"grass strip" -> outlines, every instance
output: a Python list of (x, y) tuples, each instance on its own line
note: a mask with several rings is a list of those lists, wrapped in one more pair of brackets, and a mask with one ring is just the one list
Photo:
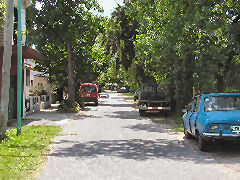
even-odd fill
[(133, 97), (134, 97), (134, 93), (121, 93), (122, 96)]
[(21, 135), (17, 136), (17, 132), (16, 128), (8, 131), (7, 134), (6, 139), (0, 143), (0, 175), (1, 179), (5, 180), (12, 179), (31, 179), (35, 177), (39, 172), (43, 164), (47, 159), (47, 155), (50, 150), (50, 145), (53, 141), (54, 138), (60, 134), (61, 130), (60, 126), (52, 126), (44, 125), (42, 126), (23, 126), (21, 131)]
[(176, 125), (172, 128), (174, 131), (180, 132), (184, 132), (183, 124), (182, 115), (176, 114), (172, 115), (171, 118), (175, 121)]

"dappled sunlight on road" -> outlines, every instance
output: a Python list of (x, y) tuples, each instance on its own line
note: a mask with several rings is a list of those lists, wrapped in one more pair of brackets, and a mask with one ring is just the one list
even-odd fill
[[(198, 163), (214, 163), (212, 159), (209, 159), (209, 157), (204, 155), (204, 153), (198, 154), (194, 151), (189, 151), (189, 146), (183, 141), (176, 140), (158, 139), (154, 140), (134, 139), (128, 140), (110, 140), (90, 141), (82, 143), (76, 143), (75, 141), (73, 146), (65, 148), (61, 148), (50, 155), (53, 156), (61, 156), (59, 157), (72, 156), (82, 158), (88, 158), (95, 157), (99, 155), (110, 156), (115, 156), (120, 157), (126, 159), (132, 159), (142, 161), (149, 159), (155, 158), (164, 159), (162, 158), (172, 159), (178, 161), (192, 161)], [(58, 143), (67, 143), (72, 144), (73, 142), (69, 141), (70, 142), (60, 142)]]

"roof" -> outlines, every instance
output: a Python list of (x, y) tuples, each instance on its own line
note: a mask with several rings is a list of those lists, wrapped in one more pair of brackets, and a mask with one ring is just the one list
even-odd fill
[(232, 92), (234, 93), (213, 93), (199, 94), (203, 97), (214, 96), (225, 96), (236, 95), (240, 95), (240, 93), (236, 92)]
[(81, 86), (84, 85), (92, 85), (96, 86), (96, 84), (92, 83), (82, 83)]
[[(30, 47), (25, 45), (26, 46), (22, 46), (22, 59), (44, 59), (44, 56), (37, 51)], [(12, 57), (17, 57), (17, 45), (12, 45)], [(0, 52), (0, 56), (2, 56), (4, 51), (4, 47), (1, 47)]]
[[(44, 56), (37, 51), (30, 47), (25, 45), (26, 46), (22, 46), (22, 58), (25, 59), (44, 59)], [(12, 48), (12, 56), (17, 56), (17, 45), (13, 45)]]

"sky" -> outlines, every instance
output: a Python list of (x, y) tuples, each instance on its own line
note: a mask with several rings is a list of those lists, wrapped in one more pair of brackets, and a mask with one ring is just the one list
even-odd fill
[[(97, 0), (97, 1), (102, 8), (104, 9), (104, 13), (99, 13), (95, 11), (92, 11), (93, 14), (97, 14), (108, 17), (111, 17), (111, 13), (113, 12), (115, 7), (117, 7), (117, 3), (121, 5), (125, 4), (122, 2), (125, 0)], [(38, 8), (42, 7), (41, 6), (37, 1), (36, 6)]]
[(111, 17), (111, 13), (113, 12), (115, 7), (117, 7), (117, 3), (121, 5), (123, 5), (123, 0), (97, 0), (100, 6), (104, 9), (104, 13), (102, 15), (104, 16)]

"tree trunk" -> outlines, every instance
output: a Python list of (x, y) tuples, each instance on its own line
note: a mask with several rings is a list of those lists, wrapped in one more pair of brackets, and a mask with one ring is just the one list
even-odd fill
[(233, 59), (236, 54), (236, 52), (234, 50), (230, 49), (228, 55), (227, 59), (226, 60), (226, 64), (225, 64), (223, 76), (224, 76), (224, 87), (227, 88), (228, 81), (229, 77), (229, 73), (231, 70), (232, 63)]
[(73, 60), (71, 58), (71, 45), (68, 41), (67, 45), (68, 59), (68, 101), (72, 103), (74, 102), (75, 98), (75, 86), (74, 79), (73, 74), (74, 76), (74, 71)]
[(220, 63), (218, 65), (218, 72), (216, 76), (217, 83), (216, 86), (217, 84), (216, 90), (217, 88), (217, 92), (223, 92), (224, 88), (224, 84), (223, 69), (223, 65), (224, 64)]
[(176, 90), (177, 101), (176, 108), (177, 112), (181, 112), (181, 108), (182, 110), (191, 100), (193, 96), (193, 87), (194, 83), (193, 74), (195, 67), (194, 61), (194, 57), (192, 53), (192, 49), (190, 48), (188, 48), (187, 52), (186, 50), (186, 55), (184, 59), (182, 65), (179, 61), (179, 66), (182, 67), (176, 75), (176, 79), (177, 83)]
[(60, 102), (64, 101), (63, 100), (63, 87), (59, 87), (58, 89), (57, 87), (57, 100)]
[(9, 97), (10, 77), (11, 62), (12, 50), (13, 27), (14, 5), (14, 1), (12, 0), (6, 0), (6, 18), (4, 22), (4, 51), (3, 56), (2, 75), (2, 80), (1, 99), (1, 105), (0, 124), (0, 140), (1, 140), (5, 137), (6, 133), (8, 117), (8, 111)]
[(186, 56), (185, 65), (185, 78), (184, 76), (185, 80), (185, 86), (184, 90), (185, 88), (184, 95), (185, 93), (184, 105), (187, 105), (192, 98), (193, 96), (193, 90), (194, 82), (193, 75), (195, 67), (194, 61), (194, 57), (192, 53), (192, 49), (191, 49)]

